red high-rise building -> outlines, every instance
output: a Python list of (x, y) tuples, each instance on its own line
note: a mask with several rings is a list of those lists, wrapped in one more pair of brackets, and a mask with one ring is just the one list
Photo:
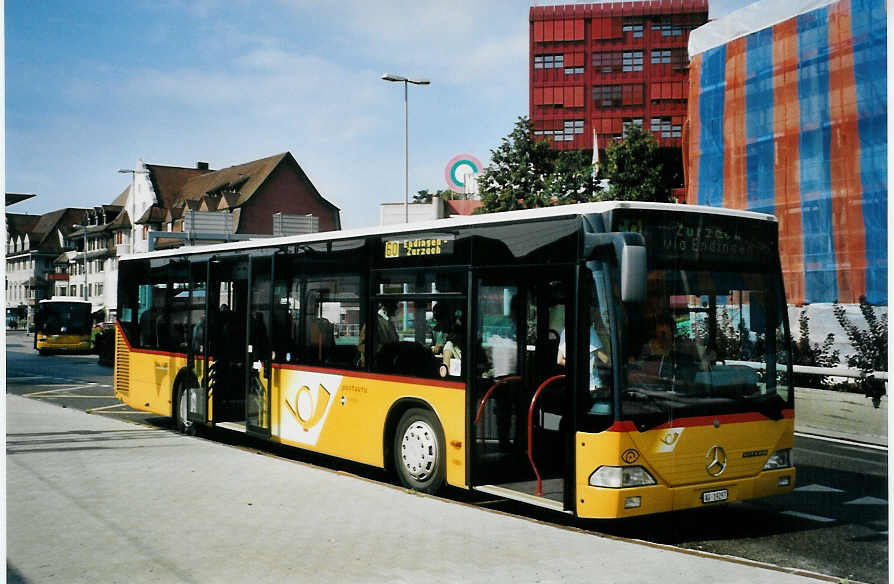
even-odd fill
[(600, 149), (604, 149), (611, 139), (623, 136), (625, 125), (636, 125), (652, 131), (660, 146), (680, 149), (687, 106), (689, 62), (687, 48), (689, 32), (708, 21), (708, 0), (653, 0), (552, 6), (535, 6), (530, 9), (530, 31), (529, 94), (530, 116), (536, 136), (549, 139), (554, 148), (561, 150), (588, 149), (593, 148), (593, 130), (598, 133)]

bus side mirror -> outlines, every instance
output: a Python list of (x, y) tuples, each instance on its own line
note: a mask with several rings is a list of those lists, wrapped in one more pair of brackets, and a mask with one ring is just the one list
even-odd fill
[(620, 277), (621, 300), (626, 303), (640, 303), (645, 300), (646, 284), (646, 246), (641, 246), (624, 244), (621, 248)]
[(641, 233), (629, 232), (615, 232), (609, 233), (586, 234), (584, 240), (584, 255), (589, 258), (595, 253), (597, 249), (611, 245), (614, 249), (620, 273), (620, 283), (621, 301), (628, 303), (639, 303), (644, 301), (646, 293), (647, 259), (645, 240)]

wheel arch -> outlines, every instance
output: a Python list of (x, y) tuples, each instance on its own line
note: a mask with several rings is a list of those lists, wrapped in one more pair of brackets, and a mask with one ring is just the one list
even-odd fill
[(171, 401), (172, 413), (173, 415), (173, 408), (176, 407), (176, 400), (177, 392), (183, 387), (188, 387), (187, 383), (195, 383), (198, 387), (198, 379), (194, 372), (187, 366), (183, 366), (178, 372), (172, 384), (170, 396)]

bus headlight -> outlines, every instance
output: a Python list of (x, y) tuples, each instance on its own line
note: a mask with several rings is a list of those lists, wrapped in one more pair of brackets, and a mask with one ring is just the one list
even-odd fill
[(783, 449), (777, 451), (772, 454), (764, 466), (763, 470), (771, 470), (792, 467), (791, 449)]
[(589, 485), (598, 487), (613, 488), (623, 488), (652, 485), (658, 484), (652, 476), (646, 469), (641, 466), (627, 466), (623, 467), (611, 466), (600, 466), (589, 477)]

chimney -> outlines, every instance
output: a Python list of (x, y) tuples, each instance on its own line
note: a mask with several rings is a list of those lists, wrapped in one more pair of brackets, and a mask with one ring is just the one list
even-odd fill
[(196, 169), (201, 170), (209, 170), (209, 163), (207, 162), (198, 161), (196, 164)]

